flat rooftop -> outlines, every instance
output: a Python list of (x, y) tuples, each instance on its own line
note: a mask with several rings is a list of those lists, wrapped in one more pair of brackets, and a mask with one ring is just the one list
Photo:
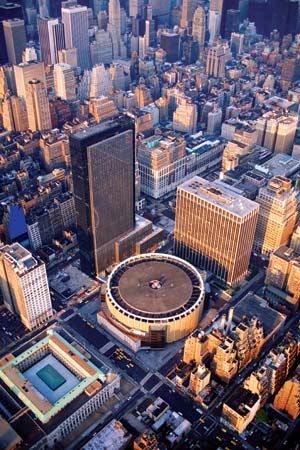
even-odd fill
[[(99, 391), (106, 379), (104, 373), (90, 361), (86, 360), (83, 354), (78, 351), (75, 347), (54, 330), (50, 329), (45, 336), (16, 356), (10, 353), (0, 360), (0, 379), (35, 415), (42, 423), (46, 423), (63, 411), (68, 405), (83, 396), (87, 398)], [(40, 355), (40, 359), (35, 359), (33, 355)]]
[(113, 420), (106, 426), (89, 441), (81, 450), (109, 450), (113, 449), (116, 450), (120, 450), (126, 448), (130, 441), (132, 436), (128, 432), (124, 426), (118, 420)]
[(293, 174), (300, 169), (300, 161), (296, 160), (292, 156), (285, 154), (277, 154), (269, 160), (259, 167), (264, 171), (270, 173), (274, 176), (281, 176), (285, 177)]
[(208, 203), (213, 204), (239, 217), (244, 217), (258, 209), (258, 204), (242, 196), (238, 190), (219, 180), (210, 181), (195, 175), (194, 177), (180, 185), (178, 189), (188, 192)]
[(164, 257), (161, 255), (148, 254), (140, 259), (137, 257), (117, 267), (110, 277), (108, 286), (111, 296), (126, 310), (142, 317), (166, 317), (171, 316), (178, 312), (184, 311), (191, 307), (199, 298), (202, 292), (203, 285), (200, 277), (183, 261), (174, 257)]
[(234, 322), (239, 323), (245, 316), (250, 318), (254, 316), (258, 318), (263, 325), (264, 333), (265, 337), (266, 337), (274, 333), (278, 327), (285, 321), (286, 317), (285, 315), (271, 308), (266, 300), (258, 296), (249, 293), (244, 297), (240, 300), (234, 308), (234, 313), (233, 318)]
[(125, 302), (129, 305), (142, 312), (165, 312), (174, 310), (185, 304), (191, 295), (193, 286), (190, 278), (182, 269), (168, 262), (151, 261), (149, 262), (144, 262), (129, 268), (121, 277), (119, 281), (119, 292)]

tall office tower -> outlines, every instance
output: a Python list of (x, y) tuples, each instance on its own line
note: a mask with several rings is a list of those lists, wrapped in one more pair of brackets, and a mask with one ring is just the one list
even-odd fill
[(106, 31), (107, 29), (108, 20), (108, 16), (106, 11), (100, 11), (97, 16), (97, 21), (99, 30), (103, 30)]
[(300, 254), (300, 225), (298, 222), (297, 226), (296, 226), (291, 238), (290, 247), (298, 254)]
[(67, 49), (69, 50), (63, 49), (58, 52), (58, 62), (60, 63), (64, 63), (69, 65), (73, 68), (79, 67), (78, 66), (77, 53), (77, 49), (75, 48)]
[(93, 274), (99, 274), (114, 262), (115, 246), (118, 239), (134, 228), (135, 224), (135, 130), (134, 121), (126, 116), (120, 116), (114, 120), (105, 122), (78, 133), (70, 135), (70, 147), (79, 244), (82, 268), (86, 272)]
[(275, 408), (288, 414), (288, 415), (292, 420), (296, 420), (300, 414), (300, 401), (299, 403), (300, 395), (300, 365), (298, 365), (293, 376), (286, 381), (277, 394), (274, 401), (274, 406)]
[(236, 285), (244, 279), (247, 273), (257, 220), (259, 207), (256, 203), (238, 194), (229, 186), (219, 180), (211, 182), (196, 176), (177, 188), (175, 231), (175, 254), (191, 262), (195, 265), (211, 272), (216, 276), (230, 285)]
[(142, 16), (143, 9), (144, 5), (144, 0), (129, 0), (129, 16), (132, 17)]
[(67, 64), (61, 63), (59, 64), (55, 64), (54, 69), (54, 84), (56, 97), (60, 97), (61, 99), (70, 101), (76, 99), (76, 79), (72, 67)]
[(4, 64), (8, 62), (8, 56), (6, 51), (5, 40), (3, 25), (3, 20), (14, 19), (24, 19), (23, 10), (21, 5), (11, 2), (4, 2), (3, 5), (1, 1), (0, 8), (0, 41), (1, 45), (0, 58), (0, 65)]
[(206, 16), (203, 7), (199, 6), (196, 10), (193, 17), (192, 30), (192, 35), (194, 38), (199, 44), (199, 45), (203, 46), (205, 42), (206, 24)]
[(47, 95), (46, 89), (42, 81), (34, 79), (29, 81), (26, 87), (26, 104), (28, 117), (28, 121), (29, 127), (31, 131), (40, 131), (50, 129), (52, 129), (49, 103)]
[(18, 19), (9, 19), (2, 22), (4, 33), (6, 49), (8, 58), (8, 62), (11, 64), (19, 64), (22, 60), (22, 54), (26, 46), (26, 38), (25, 25), (24, 20)]
[(264, 255), (269, 255), (279, 247), (287, 243), (293, 232), (296, 223), (298, 212), (298, 200), (290, 180), (286, 178), (277, 176), (270, 180), (268, 186), (260, 189), (256, 201), (260, 205), (257, 227), (254, 242), (254, 248)]
[(161, 33), (160, 40), (160, 47), (166, 52), (166, 56), (167, 62), (173, 63), (174, 62), (178, 61), (179, 57), (179, 48), (180, 38), (179, 34), (175, 32), (171, 32), (166, 30)]
[[(281, 36), (288, 32), (287, 28), (289, 12), (290, 5), (292, 11), (292, 6), (289, 0), (266, 0), (262, 2), (261, 0), (250, 0), (249, 9), (249, 19), (255, 23), (258, 33), (267, 36), (275, 29), (278, 30)], [(268, 20), (265, 20), (267, 16)]]
[(102, 29), (96, 32), (95, 36), (96, 40), (91, 43), (90, 47), (92, 66), (99, 64), (111, 64), (113, 60), (113, 50), (112, 41), (109, 33)]
[(183, 98), (180, 102), (173, 115), (173, 129), (184, 133), (193, 134), (197, 131), (197, 120), (198, 116), (197, 107), (192, 101), (191, 99), (187, 98)]
[(64, 28), (63, 24), (59, 22), (59, 19), (48, 18), (44, 17), (38, 17), (37, 22), (41, 54), (41, 58), (44, 63), (49, 65), (58, 63), (58, 52), (65, 48)]
[(257, 120), (256, 127), (258, 131), (258, 135), (257, 144), (265, 147), (275, 153), (284, 153), (291, 154), (299, 117), (291, 115), (277, 115), (271, 112), (265, 114)]
[(290, 88), (292, 83), (298, 79), (299, 79), (300, 73), (300, 59), (297, 57), (289, 57), (284, 59), (284, 61), (282, 65), (281, 72), (281, 86), (284, 91), (286, 91)]
[(230, 45), (230, 49), (233, 55), (235, 56), (241, 53), (242, 53), (243, 49), (244, 39), (244, 34), (240, 33), (232, 33), (231, 36)]
[(2, 104), (3, 112), (2, 110), (3, 116), (3, 123), (4, 127), (10, 131), (18, 131), (22, 132), (28, 130), (28, 121), (26, 107), (24, 99), (16, 96), (7, 96), (4, 100)]
[(121, 13), (120, 4), (119, 0), (109, 0), (109, 31), (114, 31), (119, 38), (121, 35)]
[(210, 5), (208, 16), (208, 23), (209, 39), (209, 43), (211, 46), (220, 35), (221, 23), (222, 14), (223, 0), (211, 0)]
[(180, 24), (181, 27), (190, 30), (192, 23), (194, 14), (198, 5), (198, 0), (183, 0), (182, 7), (182, 12)]
[(26, 98), (26, 87), (29, 81), (33, 79), (37, 79), (42, 81), (46, 87), (46, 79), (44, 66), (44, 62), (31, 62), (29, 63), (21, 63), (15, 66), (14, 67), (15, 80), (17, 89), (17, 95), (20, 97)]
[(23, 324), (30, 330), (34, 329), (49, 319), (53, 314), (45, 264), (32, 256), (32, 254), (18, 243), (1, 247), (0, 252), (0, 283), (5, 305), (11, 312), (19, 315)]
[(226, 57), (225, 50), (223, 45), (217, 45), (210, 48), (209, 47), (206, 66), (206, 71), (208, 75), (218, 78), (223, 78), (225, 75), (225, 63)]
[(97, 97), (104, 95), (108, 95), (112, 88), (112, 83), (111, 76), (109, 70), (106, 70), (104, 64), (100, 64), (93, 67), (91, 74), (90, 88), (90, 92), (89, 94), (90, 98)]
[(222, 37), (225, 37), (226, 19), (227, 21), (228, 11), (231, 10), (239, 10), (239, 0), (223, 0), (222, 10), (221, 27), (220, 32)]
[(207, 129), (207, 133), (209, 134), (216, 135), (220, 135), (222, 122), (222, 110), (220, 109), (214, 109), (214, 110), (208, 113)]
[(88, 26), (88, 10), (86, 6), (74, 5), (75, 6), (63, 7), (62, 10), (62, 21), (64, 25), (65, 41), (66, 49), (76, 48), (77, 50), (78, 65), (83, 69), (90, 67), (89, 41)]
[(225, 24), (225, 30), (224, 34), (226, 39), (230, 39), (231, 33), (240, 31), (239, 30), (239, 15), (240, 13), (238, 9), (229, 9), (227, 12)]

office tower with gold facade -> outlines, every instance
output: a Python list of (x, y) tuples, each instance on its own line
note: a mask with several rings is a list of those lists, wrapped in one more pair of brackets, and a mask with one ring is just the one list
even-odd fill
[(50, 129), (52, 128), (50, 110), (49, 102), (45, 86), (43, 82), (37, 79), (33, 79), (28, 82), (26, 89), (26, 103), (28, 118), (28, 124), (31, 131), (38, 131)]
[(230, 285), (236, 285), (244, 279), (247, 273), (256, 225), (259, 207), (256, 203), (242, 196), (229, 186), (218, 180), (211, 182), (200, 177), (196, 176), (179, 186), (177, 193), (175, 230), (175, 244), (174, 248), (175, 254), (212, 273), (217, 277)]
[(292, 185), (290, 180), (284, 177), (278, 176), (271, 179), (266, 187), (261, 188), (255, 202), (259, 203), (259, 213), (254, 242), (254, 248), (264, 255), (269, 255), (279, 247), (287, 243), (293, 232), (297, 220), (298, 212), (298, 201), (296, 193)]

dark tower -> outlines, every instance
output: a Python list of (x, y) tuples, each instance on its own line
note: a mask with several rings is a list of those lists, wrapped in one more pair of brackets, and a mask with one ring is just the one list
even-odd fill
[(122, 115), (114, 119), (92, 127), (70, 136), (70, 147), (78, 234), (82, 268), (86, 272), (90, 274), (99, 274), (114, 262), (115, 246), (118, 239), (134, 228), (135, 224), (135, 128), (134, 121), (126, 115)]

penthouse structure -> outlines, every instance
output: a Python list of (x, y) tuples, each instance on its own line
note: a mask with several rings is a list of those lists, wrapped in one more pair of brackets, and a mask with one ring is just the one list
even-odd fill
[(29, 330), (36, 328), (51, 318), (53, 313), (46, 271), (45, 264), (32, 256), (32, 254), (18, 243), (10, 245), (6, 245), (0, 248), (0, 283), (5, 305), (12, 313), (19, 315), (22, 322)]
[(220, 164), (224, 147), (224, 139), (212, 137), (213, 138), (199, 136), (198, 134), (192, 136), (186, 141), (181, 135), (167, 132), (161, 135), (155, 135), (141, 141), (138, 145), (137, 157), (141, 179), (141, 188), (144, 193), (154, 198), (160, 198), (176, 189), (177, 186), (194, 175), (201, 173), (214, 167)]
[(212, 182), (196, 176), (181, 185), (177, 191), (177, 198), (175, 232), (175, 245), (174, 250), (176, 255), (190, 262), (211, 272), (216, 276), (230, 285), (236, 285), (244, 279), (247, 273), (258, 214), (258, 205), (254, 202), (243, 197), (233, 188), (219, 181)]

